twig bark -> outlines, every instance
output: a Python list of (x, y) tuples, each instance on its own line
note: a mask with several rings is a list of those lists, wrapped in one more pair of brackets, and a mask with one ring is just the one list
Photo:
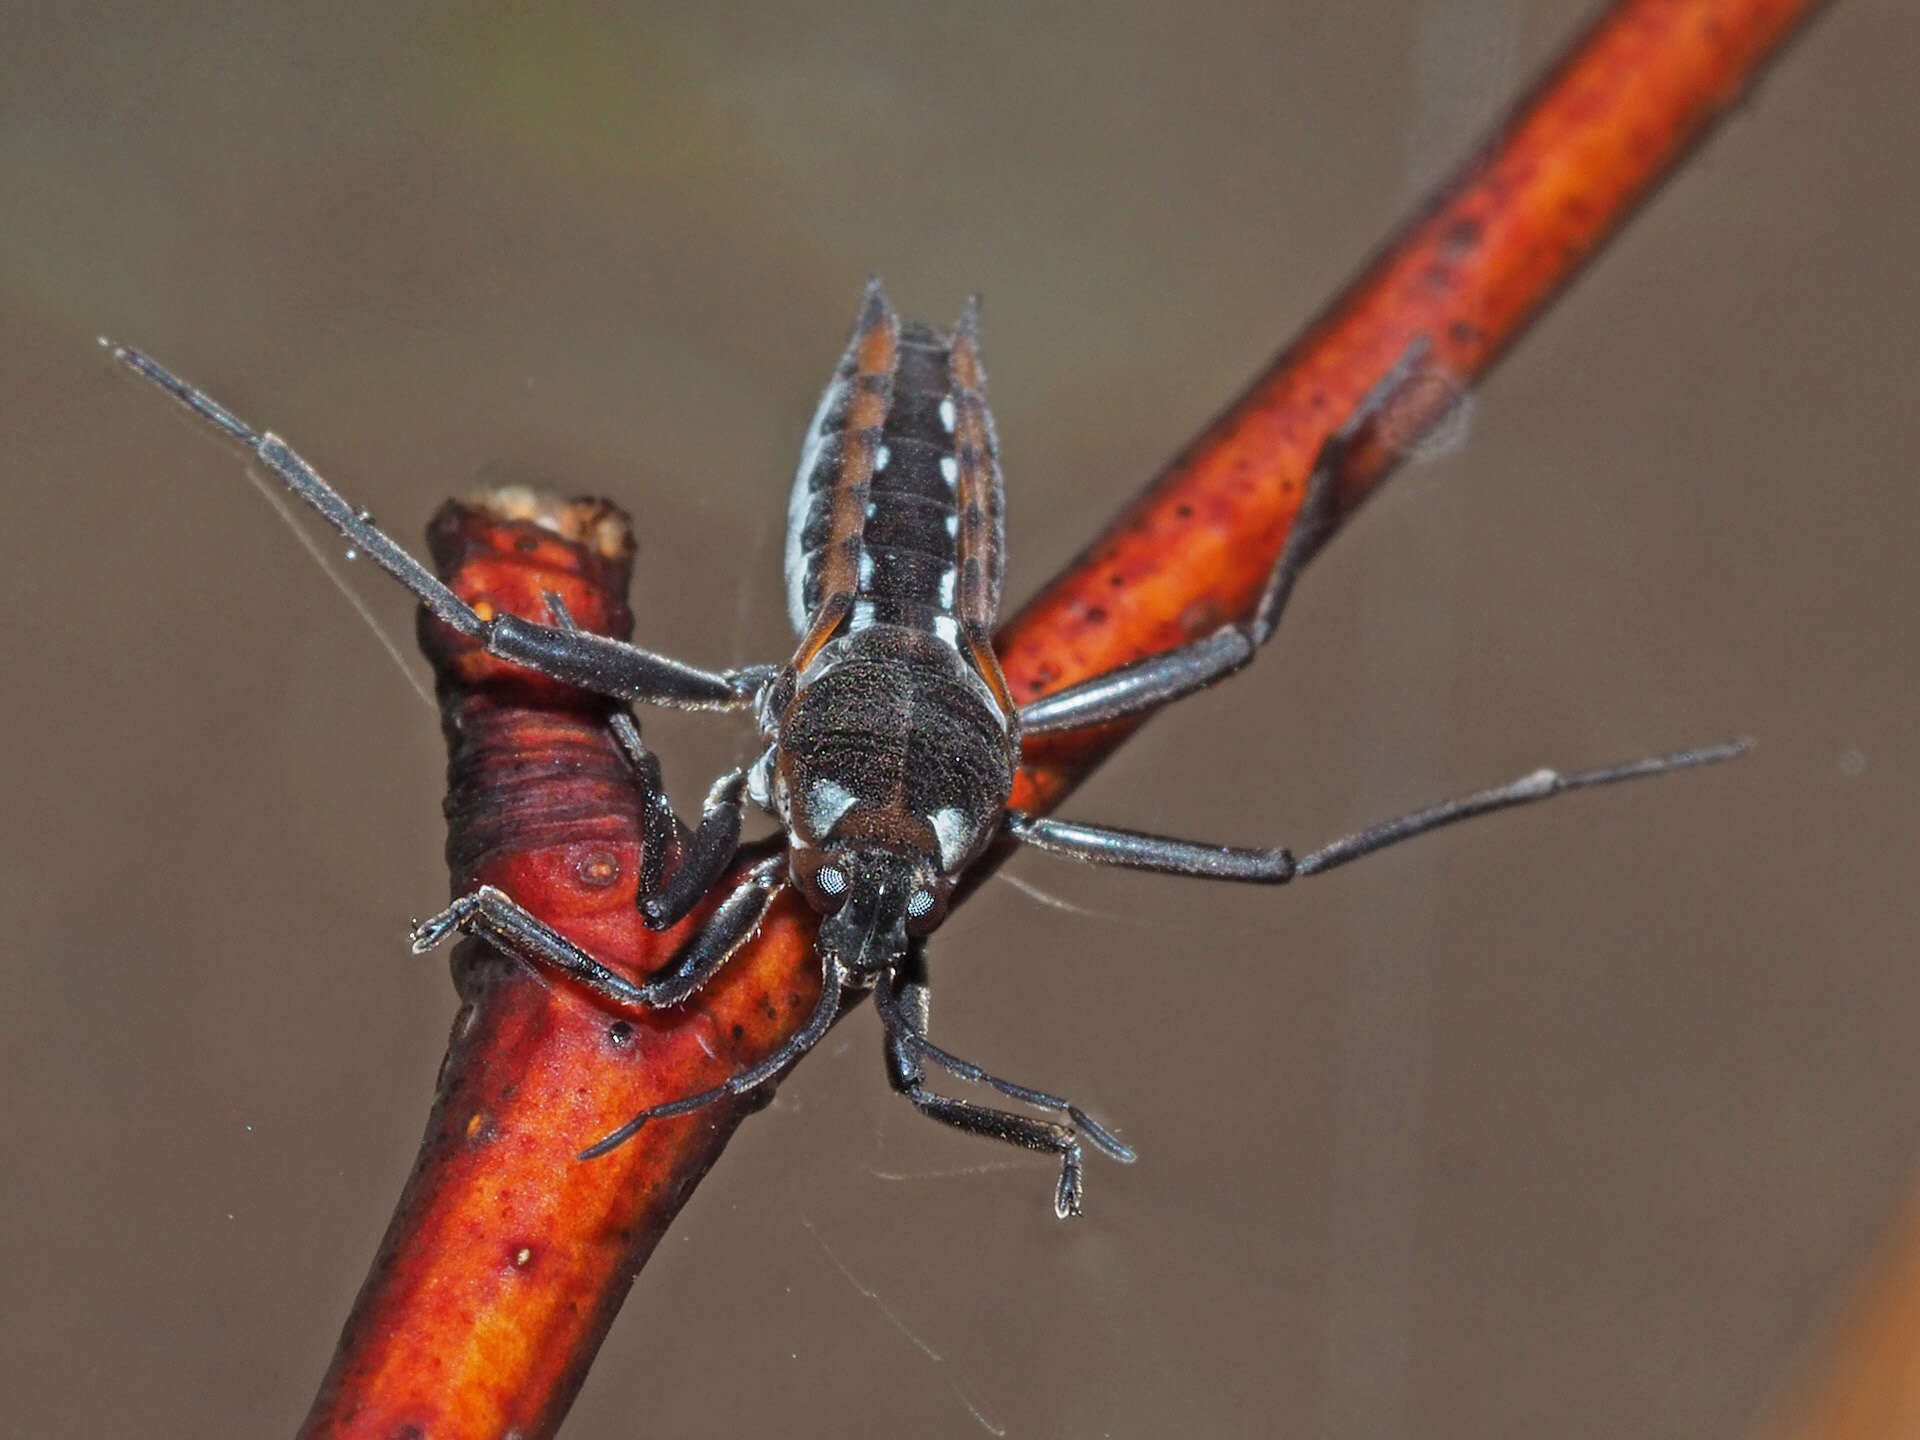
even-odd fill
[(1752, 1433), (1752, 1440), (1868, 1440), (1920, 1434), (1920, 1180), (1913, 1182), (1879, 1245), (1856, 1279), (1837, 1314), (1828, 1317), (1808, 1354), (1788, 1373)]
[[(1319, 443), (1418, 337), (1427, 341), (1418, 382), (1388, 414), (1342, 483), (1347, 512), (1383, 480), (1407, 441), (1481, 375), (1753, 80), (1818, 0), (1622, 0), (1585, 34), (1474, 158), (1399, 232), (1320, 318), (1003, 632), (999, 652), (1014, 693), (1023, 700), (1201, 634), (1247, 609), (1285, 537)], [(776, 906), (757, 940), (683, 1010), (622, 1020), (470, 943), (455, 952), (461, 1006), (419, 1159), (305, 1427), (304, 1436), (545, 1437), (555, 1432), (633, 1279), (694, 1185), (719, 1156), (746, 1106), (720, 1106), (646, 1127), (630, 1144), (594, 1163), (576, 1163), (577, 1149), (647, 1106), (701, 1089), (768, 1054), (806, 1015), (818, 992), (810, 915), (789, 897)], [(439, 676), (450, 750), (449, 857), (455, 892), (492, 882), (613, 965), (640, 976), (659, 964), (685, 932), (648, 933), (633, 912), (642, 801), (606, 732), (602, 704), (507, 667), (429, 624), (422, 634)], [(600, 501), (536, 507), (517, 491), (443, 511), (432, 527), (435, 561), (463, 596), (538, 619), (543, 589), (558, 590), (582, 627), (623, 635), (631, 623), (622, 600), (631, 548), (623, 517)], [(1030, 743), (1013, 803), (1047, 811), (1131, 731), (1117, 726)]]

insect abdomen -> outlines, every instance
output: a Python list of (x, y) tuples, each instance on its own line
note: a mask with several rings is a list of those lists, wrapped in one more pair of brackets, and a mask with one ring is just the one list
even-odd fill
[[(948, 360), (951, 340), (933, 327), (908, 321), (898, 326), (891, 373), (884, 378), (861, 372), (854, 358), (864, 332), (857, 326), (854, 344), (822, 402), (806, 443), (790, 509), (787, 572), (790, 618), (802, 634), (841, 576), (854, 601), (849, 632), (877, 624), (901, 625), (954, 643), (958, 516), (953, 402)], [(860, 396), (876, 397), (885, 386), (885, 416), (878, 425), (856, 430), (851, 424)]]

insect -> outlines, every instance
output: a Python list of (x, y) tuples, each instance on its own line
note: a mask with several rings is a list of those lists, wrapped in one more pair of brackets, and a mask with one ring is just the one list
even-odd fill
[[(884, 1031), (889, 1083), (923, 1113), (953, 1127), (1059, 1157), (1054, 1212), (1064, 1220), (1082, 1211), (1082, 1141), (1122, 1163), (1135, 1152), (1071, 1100), (997, 1077), (931, 1040), (925, 938), (942, 923), (961, 877), (1002, 837), (1080, 861), (1220, 880), (1278, 885), (1321, 872), (1452, 822), (1563, 793), (1732, 758), (1747, 748), (1739, 741), (1569, 774), (1545, 769), (1375, 825), (1306, 853), (1203, 843), (1025, 814), (1008, 808), (1022, 738), (1134, 717), (1212, 685), (1245, 666), (1273, 634), (1302, 566), (1330, 531), (1335, 490), (1347, 454), (1419, 367), (1418, 344), (1390, 370), (1319, 453), (1303, 501), (1251, 618), (1023, 705), (1014, 702), (991, 644), (1004, 573), (1003, 484), (980, 350), (978, 302), (970, 301), (950, 332), (898, 318), (876, 281), (869, 284), (847, 348), (807, 431), (789, 503), (785, 575), (797, 647), (788, 662), (714, 671), (576, 628), (556, 599), (549, 624), (476, 613), (275, 436), (255, 429), (139, 352), (115, 346), (115, 357), (239, 445), (444, 622), (504, 659), (621, 702), (752, 712), (762, 746), (758, 759), (723, 776), (711, 787), (692, 838), (671, 872), (643, 877), (638, 900), (645, 923), (661, 929), (680, 921), (732, 866), (748, 804), (769, 812), (786, 832), (786, 850), (750, 867), (708, 921), (658, 973), (640, 984), (614, 972), (496, 888), (480, 886), (413, 930), (416, 953), (465, 930), (532, 966), (562, 973), (615, 1006), (662, 1008), (687, 1000), (753, 935), (776, 894), (791, 886), (818, 912), (822, 997), (799, 1031), (775, 1053), (716, 1087), (650, 1108), (582, 1152), (583, 1160), (608, 1152), (653, 1120), (683, 1114), (768, 1082), (824, 1036), (847, 996), (871, 991)], [(1051, 1119), (949, 1097), (928, 1088), (934, 1068), (997, 1092)], [(614, 730), (638, 768), (652, 765), (624, 708)]]

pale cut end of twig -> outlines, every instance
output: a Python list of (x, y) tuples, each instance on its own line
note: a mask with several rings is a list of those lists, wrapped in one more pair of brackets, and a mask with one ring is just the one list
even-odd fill
[(511, 482), (482, 488), (470, 495), (468, 502), (494, 520), (531, 523), (573, 542), (586, 546), (597, 555), (608, 560), (620, 560), (633, 554), (634, 538), (627, 517), (610, 502), (592, 497), (567, 497), (542, 486), (521, 482)]

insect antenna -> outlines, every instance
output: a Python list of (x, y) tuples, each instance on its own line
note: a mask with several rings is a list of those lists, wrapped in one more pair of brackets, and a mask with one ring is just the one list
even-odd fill
[(823, 1039), (838, 1012), (840, 997), (847, 978), (843, 967), (832, 956), (823, 956), (823, 985), (820, 999), (806, 1024), (788, 1042), (758, 1064), (705, 1091), (649, 1108), (579, 1153), (577, 1158), (583, 1161), (597, 1158), (614, 1150), (638, 1133), (650, 1120), (671, 1118), (696, 1111), (727, 1096), (744, 1094), (769, 1081)]
[(1341, 865), (1401, 841), (1462, 820), (1580, 789), (1594, 788), (1741, 758), (1753, 749), (1752, 739), (1742, 739), (1571, 773), (1542, 768), (1512, 782), (1448, 800), (1381, 823), (1299, 856), (1292, 866), (1293, 877), (1306, 877)]
[(442, 582), (375, 525), (370, 513), (351, 504), (278, 436), (253, 428), (209, 395), (171, 373), (148, 356), (102, 336), (98, 342), (120, 364), (166, 394), (191, 415), (230, 440), (239, 443), (291, 493), (333, 525), (356, 553), (364, 554), (413, 593), (435, 616), (462, 634), (483, 639), (489, 627)]
[[(264, 453), (260, 446), (271, 438), (257, 432), (201, 392), (179, 380), (146, 357), (103, 336), (97, 341), (118, 363), (164, 391), (195, 418), (230, 439), (238, 441), (323, 514), (329, 513), (286, 475), (276, 456)], [(365, 622), (384, 651), (404, 675), (410, 688), (431, 708), (437, 709), (437, 701), (377, 616), (299, 521), (282, 494), (248, 463), (242, 469), (249, 484), (262, 495), (278, 517), (359, 617)], [(355, 518), (370, 527), (371, 519), (356, 511)], [(357, 551), (349, 548), (348, 559), (355, 558)]]

